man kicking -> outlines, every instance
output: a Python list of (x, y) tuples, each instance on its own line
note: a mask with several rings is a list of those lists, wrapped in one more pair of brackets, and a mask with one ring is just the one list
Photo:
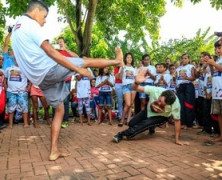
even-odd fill
[(133, 89), (139, 92), (143, 92), (149, 95), (150, 99), (148, 105), (147, 110), (142, 111), (136, 115), (132, 118), (128, 125), (130, 127), (129, 128), (123, 131), (116, 134), (113, 138), (116, 143), (117, 143), (122, 140), (125, 135), (128, 140), (138, 134), (143, 132), (148, 129), (152, 127), (155, 127), (163, 124), (167, 122), (168, 121), (170, 116), (172, 115), (175, 121), (175, 143), (179, 145), (188, 144), (187, 142), (180, 142), (179, 139), (180, 130), (181, 126), (180, 121), (180, 104), (178, 99), (174, 92), (163, 88), (151, 86), (142, 86), (138, 85), (140, 84), (146, 80), (147, 70), (143, 69), (138, 72), (138, 73), (135, 79), (135, 81), (132, 85), (132, 89)]
[(60, 157), (65, 157), (71, 154), (62, 152), (58, 148), (58, 142), (64, 111), (63, 101), (69, 93), (64, 80), (75, 73), (90, 77), (91, 76), (90, 72), (85, 67), (92, 67), (103, 68), (111, 65), (122, 66), (123, 60), (122, 52), (120, 48), (116, 48), (116, 56), (115, 60), (96, 59), (86, 58), (66, 58), (63, 56), (49, 44), (48, 40), (43, 31), (42, 26), (45, 24), (48, 13), (48, 7), (43, 3), (39, 1), (31, 1), (28, 6), (26, 14), (25, 14), (18, 20), (13, 29), (11, 41), (14, 53), (18, 64), (20, 68), (25, 75), (33, 84), (38, 85), (43, 92), (47, 100), (48, 104), (56, 109), (51, 128), (51, 149), (49, 157), (49, 160), (55, 160)]

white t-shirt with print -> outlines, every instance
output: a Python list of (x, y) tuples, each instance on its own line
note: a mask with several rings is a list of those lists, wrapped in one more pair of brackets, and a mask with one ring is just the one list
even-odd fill
[[(85, 98), (90, 97), (90, 89), (91, 91), (90, 79), (86, 76), (84, 76), (80, 79), (82, 80), (77, 81), (77, 98)], [(87, 68), (89, 72), (90, 72), (93, 77), (94, 77), (92, 72), (90, 68)]]
[(50, 69), (57, 64), (53, 59), (46, 54), (44, 50), (40, 47), (44, 41), (48, 39), (45, 32), (44, 32), (42, 27), (34, 20), (29, 17), (23, 15), (20, 18), (17, 22), (13, 29), (12, 35), (11, 37), (12, 43), (12, 47), (18, 64), (24, 74), (33, 84), (38, 85), (42, 82), (45, 76)]
[(178, 67), (176, 70), (177, 75), (177, 79), (176, 83), (178, 87), (180, 84), (190, 83), (192, 81), (188, 80), (184, 80), (182, 77), (182, 75), (186, 75), (187, 77), (191, 77), (192, 75), (192, 71), (191, 71), (194, 66), (190, 64), (186, 64), (188, 65)]
[[(212, 79), (212, 99), (222, 99), (222, 72), (218, 71), (215, 67)], [(221, 57), (215, 62), (218, 64), (221, 66), (222, 66), (222, 57)]]
[(12, 67), (7, 68), (4, 74), (5, 78), (7, 78), (7, 82), (8, 86), (7, 91), (13, 93), (24, 93), (26, 91), (27, 83), (27, 79), (24, 75), (19, 67), (15, 66), (10, 66)]
[(176, 78), (173, 78), (172, 74), (171, 76), (170, 74), (171, 78), (170, 76), (170, 81), (169, 85), (167, 89), (172, 91), (175, 92), (176, 92)]
[[(108, 76), (98, 76), (96, 79), (96, 86), (95, 84), (96, 88), (100, 83), (101, 85), (101, 82), (106, 81), (104, 80), (108, 79), (108, 81), (114, 85), (115, 81), (114, 80), (114, 76), (110, 75)], [(107, 85), (104, 85), (101, 87), (99, 89), (100, 92), (111, 92), (112, 91), (112, 87), (111, 86), (106, 84)]]
[(125, 67), (121, 67), (119, 70), (119, 74), (122, 70), (122, 68), (123, 68), (122, 83), (122, 85), (125, 85), (134, 83), (136, 74), (137, 74), (137, 72), (136, 68), (135, 68), (131, 66), (129, 67), (130, 66), (125, 66)]
[(163, 78), (166, 82), (168, 84), (161, 83), (155, 86), (160, 87), (167, 89), (168, 89), (168, 88), (170, 84), (170, 80), (171, 82), (172, 76), (169, 74), (158, 74), (156, 77), (156, 79), (154, 83), (155, 84), (157, 84), (162, 76), (163, 76)]

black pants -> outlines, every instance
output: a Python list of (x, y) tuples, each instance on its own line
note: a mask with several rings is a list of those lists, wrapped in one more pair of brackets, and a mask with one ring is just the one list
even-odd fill
[(205, 101), (204, 97), (201, 97), (199, 96), (195, 105), (195, 112), (196, 110), (195, 114), (196, 112), (196, 118), (198, 122), (198, 124), (199, 126), (203, 126), (204, 116), (204, 101)]
[(140, 133), (144, 132), (144, 131), (149, 129), (149, 128), (158, 126), (163, 124), (168, 121), (168, 118), (166, 117), (160, 116), (156, 116), (148, 118), (147, 117), (147, 112), (148, 111), (144, 110), (135, 115), (131, 120), (128, 125), (129, 125), (129, 128), (119, 133), (119, 135), (124, 136), (128, 137), (126, 138), (131, 138), (135, 136)]
[(179, 99), (181, 106), (181, 124), (184, 125), (188, 125), (186, 126), (191, 127), (193, 126), (193, 122), (195, 118), (195, 112), (194, 108), (195, 102), (195, 92), (194, 85), (191, 83), (187, 83), (185, 84), (181, 84), (177, 90), (177, 95)]

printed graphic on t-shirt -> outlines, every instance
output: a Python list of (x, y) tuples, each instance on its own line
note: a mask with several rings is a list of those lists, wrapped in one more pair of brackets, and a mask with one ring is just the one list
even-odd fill
[(179, 80), (183, 80), (185, 76), (186, 78), (187, 76), (187, 70), (183, 70), (183, 69), (179, 71), (179, 75), (177, 79)]
[(208, 77), (207, 78), (207, 89), (211, 89), (212, 87), (212, 77), (210, 76)]
[(126, 70), (126, 79), (134, 79), (134, 75), (133, 71), (129, 70)]
[(170, 87), (171, 89), (176, 88), (176, 83), (172, 78), (170, 82)]
[(90, 79), (86, 76), (84, 76), (83, 75), (82, 80), (88, 80)]
[(110, 90), (110, 86), (109, 85), (105, 85), (101, 87), (101, 91), (105, 91)]
[(21, 73), (20, 71), (16, 70), (11, 70), (10, 72), (10, 76), (9, 81), (11, 81), (22, 82)]
[(221, 88), (217, 88), (217, 86), (215, 89), (216, 93), (216, 97), (222, 97), (222, 89)]
[(158, 86), (159, 87), (166, 88), (166, 85), (163, 80), (160, 80)]
[(198, 87), (198, 83), (195, 79), (195, 81), (193, 81), (193, 83), (195, 90), (198, 90), (199, 86)]
[(213, 74), (213, 77), (217, 77), (222, 75), (222, 73), (217, 70), (215, 70)]

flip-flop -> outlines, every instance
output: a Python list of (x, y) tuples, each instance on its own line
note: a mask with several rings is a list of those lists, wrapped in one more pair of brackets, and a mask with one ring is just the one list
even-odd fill
[(71, 155), (71, 153), (61, 152), (63, 153), (55, 154), (51, 154), (49, 157), (49, 161), (54, 161), (58, 159), (59, 158), (66, 157)]

